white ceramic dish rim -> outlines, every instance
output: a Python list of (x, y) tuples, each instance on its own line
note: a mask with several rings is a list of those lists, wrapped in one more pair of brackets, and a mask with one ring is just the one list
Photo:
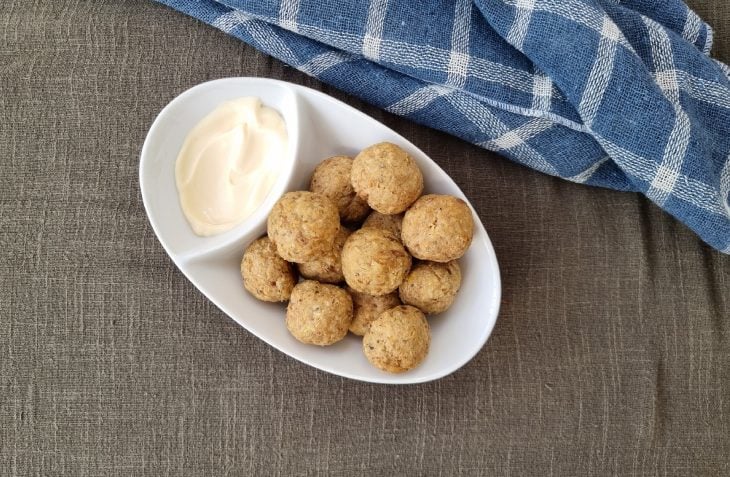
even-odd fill
[[(346, 109), (352, 114), (362, 117), (369, 121), (378, 121), (362, 112), (324, 93), (299, 85), (279, 80), (254, 77), (232, 77), (213, 80), (196, 85), (182, 92), (166, 105), (155, 118), (144, 141), (140, 158), (139, 180), (144, 207), (151, 225), (160, 243), (181, 272), (201, 293), (238, 324), (255, 336), (286, 355), (303, 363), (325, 372), (355, 380), (383, 384), (418, 384), (443, 378), (457, 371), (473, 359), (483, 347), (493, 331), (499, 311), (501, 295), (501, 279), (496, 254), (485, 229), (483, 236), (483, 243), (489, 258), (489, 271), (494, 281), (489, 292), (495, 303), (489, 316), (485, 317), (486, 325), (479, 340), (479, 346), (443, 371), (417, 377), (409, 378), (408, 373), (384, 375), (382, 379), (374, 378), (367, 378), (357, 375), (325, 368), (295, 356), (272, 341), (250, 329), (229, 310), (224, 303), (218, 303), (209, 296), (181, 264), (185, 256), (171, 250), (161, 234), (158, 225), (151, 214), (145, 187), (147, 181), (143, 178), (145, 159), (149, 154), (151, 139), (155, 137), (165, 117), (175, 105), (202, 90), (233, 81), (240, 82), (276, 84), (292, 90), (294, 94), (305, 92), (327, 102), (336, 103), (338, 107)], [(284, 193), (294, 171), (295, 160), (289, 160), (287, 168), (271, 190), (277, 199)], [(450, 183), (454, 188), (463, 193), (450, 176), (434, 161), (416, 146), (399, 134), (383, 125), (402, 141), (408, 144), (431, 163)], [(299, 125), (297, 121), (295, 132), (296, 137), (291, 146), (296, 151), (299, 146)], [(253, 229), (257, 227), (258, 223), (245, 224), (245, 222), (232, 230)], [(469, 200), (464, 197), (475, 217), (479, 217)], [(264, 211), (267, 216), (273, 203)], [(484, 228), (480, 221), (476, 226)], [(399, 376), (399, 380), (393, 380), (393, 376)], [(220, 245), (212, 248), (221, 248), (226, 245)], [(258, 213), (258, 208), (252, 217)]]

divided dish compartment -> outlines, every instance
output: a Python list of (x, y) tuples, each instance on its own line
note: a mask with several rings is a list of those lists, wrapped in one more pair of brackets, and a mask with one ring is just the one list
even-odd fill
[[(242, 96), (260, 96), (266, 105), (279, 110), (287, 121), (293, 162), (282, 187), (277, 183), (266, 201), (250, 220), (253, 225), (239, 226), (221, 236), (199, 237), (194, 235), (180, 209), (174, 179), (174, 162), (182, 140), (173, 148), (169, 143), (165, 154), (173, 154), (167, 166), (156, 164), (159, 183), (168, 180), (168, 184), (152, 189), (159, 197), (149, 197), (151, 183), (142, 176), (149, 175), (144, 162), (151, 162), (147, 142), (144, 149), (140, 180), (147, 210), (158, 237), (177, 266), (196, 287), (236, 322), (269, 344), (302, 362), (331, 373), (364, 381), (396, 384), (424, 382), (442, 377), (458, 369), (476, 354), (489, 336), (496, 320), (501, 290), (496, 258), (488, 237), (474, 210), (475, 233), (472, 245), (459, 261), (462, 272), (462, 287), (452, 307), (443, 314), (428, 317), (432, 332), (431, 350), (419, 368), (400, 374), (384, 373), (368, 363), (362, 351), (362, 338), (349, 334), (340, 342), (326, 348), (302, 344), (291, 336), (285, 326), (286, 305), (260, 302), (243, 289), (239, 263), (247, 244), (266, 233), (266, 218), (276, 201), (285, 191), (306, 190), (313, 170), (321, 160), (334, 155), (354, 155), (362, 149), (377, 142), (390, 141), (404, 148), (417, 162), (423, 171), (426, 193), (451, 194), (466, 200), (461, 191), (439, 167), (414, 145), (382, 124), (349, 106), (324, 94), (299, 86), (272, 80), (252, 78), (231, 78), (202, 84), (184, 93), (163, 110), (150, 132), (151, 137), (156, 124), (172, 111), (182, 115), (190, 113), (174, 109), (176, 101), (192, 93), (201, 93), (206, 111), (175, 125), (183, 139), (195, 123), (222, 101)], [(154, 206), (164, 204), (176, 218), (161, 226)], [(267, 92), (281, 97), (266, 97)]]
[[(183, 93), (166, 106), (153, 123), (142, 153), (147, 159), (140, 169), (140, 184), (146, 209), (154, 230), (168, 253), (179, 266), (185, 262), (239, 247), (265, 232), (267, 215), (276, 201), (285, 191), (289, 190), (295, 173), (296, 159), (299, 150), (300, 110), (296, 93), (284, 84), (274, 83), (263, 80), (253, 82), (244, 89), (219, 89), (206, 82)], [(192, 230), (180, 206), (175, 177), (175, 164), (178, 154), (187, 135), (197, 123), (221, 104), (243, 96), (259, 96), (264, 105), (279, 111), (286, 123), (289, 141), (285, 166), (261, 205), (242, 223), (223, 233), (207, 237), (198, 236)]]

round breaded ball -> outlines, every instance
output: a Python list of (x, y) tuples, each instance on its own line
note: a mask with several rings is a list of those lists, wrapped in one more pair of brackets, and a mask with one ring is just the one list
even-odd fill
[(355, 158), (352, 166), (351, 181), (354, 189), (358, 196), (364, 199), (372, 209), (384, 214), (396, 214), (405, 211), (421, 194), (423, 190), (423, 176), (418, 166), (413, 158), (401, 148), (391, 143), (383, 142), (369, 147), (360, 152)]
[(372, 211), (368, 216), (362, 225), (363, 228), (369, 227), (387, 230), (391, 232), (400, 239), (401, 235), (402, 227), (403, 213), (391, 215), (382, 214), (376, 211)]
[(424, 360), (428, 352), (430, 344), (430, 327), (423, 313), (415, 307), (402, 305), (390, 309), (381, 314), (379, 318), (372, 322), (363, 340), (363, 350), (369, 362), (378, 368), (385, 371), (395, 373), (407, 371), (416, 367)]
[(282, 302), (288, 300), (296, 283), (297, 279), (293, 266), (277, 254), (274, 244), (266, 237), (262, 237), (251, 243), (245, 250), (241, 263), (241, 272), (245, 289), (260, 300), (270, 302)]
[(284, 194), (274, 206), (268, 218), (268, 236), (276, 246), (277, 252), (284, 259), (291, 262), (304, 263), (317, 259), (331, 250), (340, 227), (339, 215), (336, 207), (332, 200), (323, 195), (305, 191), (297, 191)]
[(350, 287), (359, 292), (375, 296), (385, 295), (397, 289), (409, 271), (411, 264), (411, 257), (406, 251), (398, 238), (390, 232), (384, 230), (372, 228), (363, 228), (353, 233), (346, 241), (342, 253), (342, 269), (345, 280)]
[(345, 290), (334, 285), (324, 284), (309, 280), (305, 280), (296, 285), (292, 292), (286, 315), (286, 325), (291, 334), (302, 343), (324, 346), (338, 342), (346, 335), (352, 318), (353, 308), (351, 297)]
[(328, 252), (314, 261), (298, 264), (298, 270), (302, 277), (326, 283), (338, 283), (344, 281), (344, 277), (342, 273), (341, 260), (342, 249), (346, 240), (352, 232), (345, 227), (341, 227), (335, 238), (333, 248)]
[(353, 300), (353, 319), (349, 328), (350, 332), (360, 336), (365, 335), (371, 323), (383, 313), (389, 309), (402, 304), (397, 293), (391, 293), (380, 296), (373, 296), (357, 292), (350, 287), (346, 287)]
[(310, 191), (327, 196), (337, 204), (340, 217), (343, 222), (350, 223), (362, 221), (370, 211), (370, 208), (365, 200), (356, 195), (350, 180), (352, 167), (353, 159), (347, 156), (335, 156), (324, 160), (315, 168), (310, 184)]
[(461, 199), (447, 195), (424, 195), (416, 201), (410, 209), (405, 213), (402, 225), (402, 239), (404, 244), (415, 258), (439, 262), (447, 262), (460, 258), (466, 251), (471, 243), (474, 231), (474, 223), (469, 206)]
[(417, 307), (426, 314), (436, 314), (447, 310), (453, 303), (461, 283), (461, 272), (457, 261), (442, 263), (425, 261), (415, 265), (399, 288), (399, 296), (403, 303)]

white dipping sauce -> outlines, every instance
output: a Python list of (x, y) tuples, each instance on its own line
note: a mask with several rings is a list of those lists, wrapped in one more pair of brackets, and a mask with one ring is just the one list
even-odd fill
[(176, 161), (176, 183), (183, 212), (195, 233), (201, 236), (209, 236), (228, 231), (248, 217), (266, 198), (278, 176), (286, 159), (288, 136), (285, 122), (277, 111), (263, 105), (257, 97), (246, 97), (223, 103), (199, 122), (188, 134)]

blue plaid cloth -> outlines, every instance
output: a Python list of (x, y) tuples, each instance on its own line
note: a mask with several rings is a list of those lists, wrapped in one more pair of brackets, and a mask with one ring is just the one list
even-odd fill
[(685, 224), (716, 249), (730, 254), (730, 69), (709, 57), (713, 30), (680, 0), (343, 0), (157, 0), (220, 29), (306, 73), (388, 111), (457, 136), (534, 169), (575, 182), (614, 189), (640, 192)]

